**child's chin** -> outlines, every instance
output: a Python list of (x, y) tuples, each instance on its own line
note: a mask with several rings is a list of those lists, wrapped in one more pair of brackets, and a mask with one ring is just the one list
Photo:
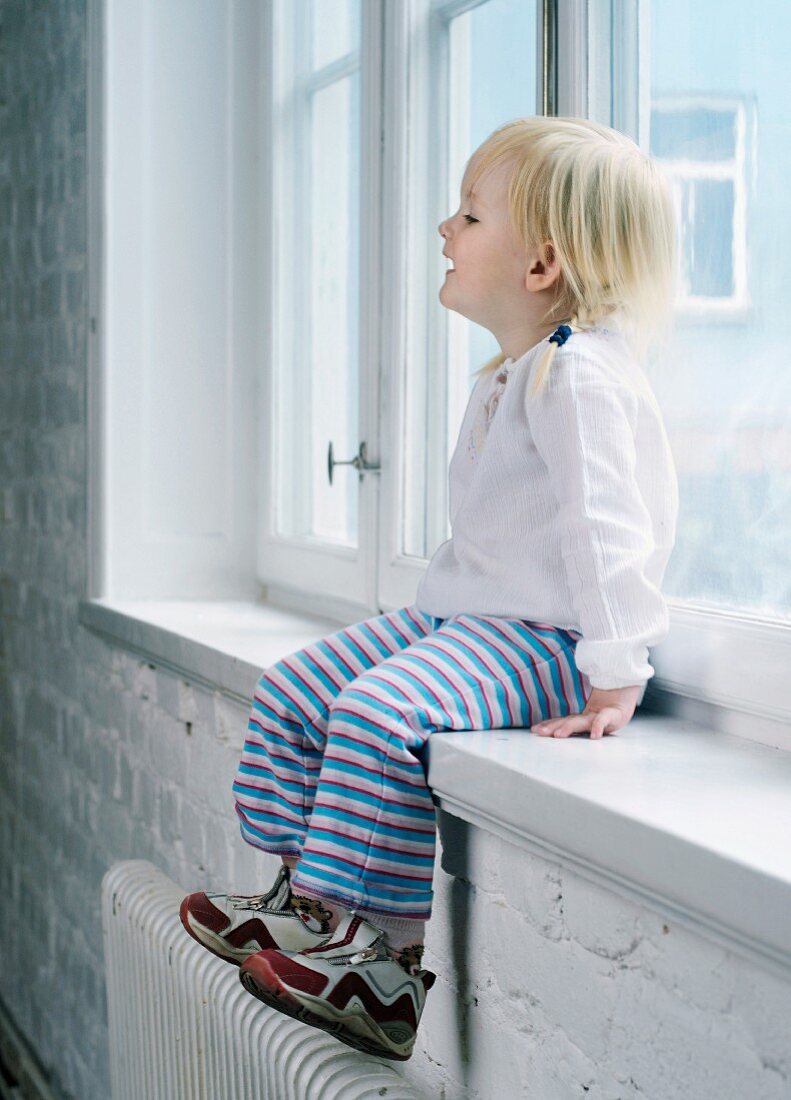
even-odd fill
[(451, 295), (448, 290), (448, 282), (446, 278), (439, 290), (438, 296), (441, 303), (443, 305), (450, 309), (456, 309), (458, 312), (457, 307), (450, 304), (447, 300)]
[(455, 312), (469, 320), (474, 321), (474, 319), (458, 305), (443, 299), (442, 292), (444, 287), (440, 289), (439, 298), (440, 304), (449, 310)]

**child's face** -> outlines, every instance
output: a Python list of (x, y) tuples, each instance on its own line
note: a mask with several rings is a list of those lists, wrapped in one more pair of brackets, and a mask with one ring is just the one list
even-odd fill
[(507, 205), (507, 189), (510, 172), (507, 164), (498, 165), (485, 173), (478, 182), (475, 196), (468, 196), (468, 181), (475, 162), (472, 158), (461, 184), (461, 204), (456, 213), (440, 224), (439, 233), (445, 240), (444, 254), (452, 260), (454, 269), (448, 271), (439, 293), (441, 304), (484, 326), (496, 336), (506, 354), (519, 349), (520, 339), (531, 339), (532, 327), (547, 308), (546, 294), (556, 275), (543, 265), (537, 253), (528, 252), (518, 239), (509, 219)]

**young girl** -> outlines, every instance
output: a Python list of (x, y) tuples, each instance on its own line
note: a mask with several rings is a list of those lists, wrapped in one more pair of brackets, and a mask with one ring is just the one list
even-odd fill
[(283, 866), (269, 892), (256, 897), (195, 893), (183, 899), (180, 916), (188, 932), (219, 956), (239, 965), (242, 984), (262, 1001), (365, 1051), (395, 1059), (409, 1059), (433, 973), (421, 967), (425, 922), (431, 917), (436, 815), (421, 753), (431, 733), (521, 727), (547, 737), (614, 734), (629, 722), (653, 673), (647, 651), (668, 633), (668, 613), (659, 588), (675, 537), (678, 483), (660, 412), (640, 365), (650, 341), (666, 331), (673, 298), (676, 229), (669, 195), (656, 165), (622, 134), (583, 119), (530, 117), (500, 126), (473, 155), (463, 176), (460, 208), (438, 227), (452, 268), (440, 291), (440, 303), (489, 329), (502, 352), (482, 369), (470, 397), (449, 471), (452, 537), (435, 552), (411, 606), (350, 626), (274, 664), (258, 681), (233, 793), (243, 840), (282, 857)]

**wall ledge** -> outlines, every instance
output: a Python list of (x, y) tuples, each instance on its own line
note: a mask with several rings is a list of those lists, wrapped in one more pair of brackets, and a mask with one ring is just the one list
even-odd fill
[[(791, 753), (673, 715), (655, 713), (640, 708), (625, 730), (592, 742), (587, 734), (561, 739), (539, 737), (525, 730), (447, 732), (428, 740), (426, 755), (429, 781), (440, 809), (553, 861), (564, 863), (589, 879), (662, 912), (670, 918), (791, 979), (791, 847), (784, 841), (791, 833)], [(246, 601), (191, 602), (111, 601), (93, 599), (80, 602), (80, 623), (117, 645), (247, 706), (261, 671), (282, 657), (343, 627), (337, 621)]]
[[(87, 599), (79, 603), (79, 622), (111, 642), (198, 684), (248, 704), (262, 671), (286, 655), (342, 628), (336, 620), (282, 609), (246, 600), (220, 601), (155, 601)], [(239, 739), (240, 749), (244, 738)]]

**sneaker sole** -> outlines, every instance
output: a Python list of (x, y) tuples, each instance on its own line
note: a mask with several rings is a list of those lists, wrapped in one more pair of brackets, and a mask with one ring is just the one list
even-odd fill
[(263, 973), (260, 979), (247, 969), (240, 972), (240, 980), (248, 992), (268, 1006), (310, 1025), (326, 1031), (345, 1044), (361, 1052), (394, 1060), (405, 1061), (412, 1056), (415, 1039), (414, 1033), (404, 1041), (395, 1044), (369, 1015), (335, 1009), (324, 1000), (286, 986), (266, 960), (259, 957), (255, 968)]
[(194, 919), (187, 906), (188, 898), (184, 898), (180, 906), (179, 913), (181, 923), (190, 936), (212, 953), (223, 960), (239, 967), (242, 963), (259, 949), (248, 950), (232, 948), (218, 935), (207, 928)]

